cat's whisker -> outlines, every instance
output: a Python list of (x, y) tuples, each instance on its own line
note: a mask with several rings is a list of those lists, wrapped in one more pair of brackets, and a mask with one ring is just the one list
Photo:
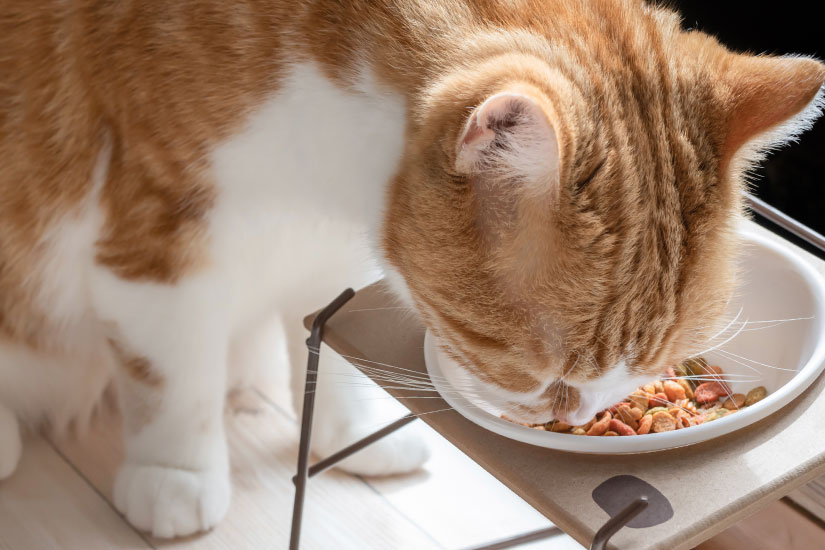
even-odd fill
[[(742, 366), (751, 370), (756, 373), (759, 373), (759, 370), (752, 366), (737, 360), (733, 358), (727, 357), (725, 358), (736, 363)], [(710, 352), (713, 353), (718, 353), (716, 352)], [(724, 355), (721, 356), (725, 357)]]
[[(770, 329), (781, 325), (788, 322), (793, 322), (811, 320), (815, 317), (810, 316), (806, 317), (800, 317), (777, 319), (755, 320), (748, 320), (729, 323), (727, 328), (718, 332), (713, 336), (708, 338), (708, 342), (721, 335), (729, 328), (739, 327), (738, 333)], [(702, 335), (704, 331), (700, 329), (705, 328), (704, 326), (694, 332)], [(701, 352), (696, 355), (700, 355), (705, 352)]]
[(389, 395), (385, 396), (374, 397), (366, 398), (362, 398), (358, 401), (372, 401), (385, 399), (406, 400), (410, 400), (414, 399), (418, 400), (423, 399), (443, 399), (440, 395), (430, 396), (394, 396)]
[[(430, 378), (434, 378), (420, 371), (405, 368), (376, 361), (338, 353), (337, 353), (332, 357), (344, 358), (353, 362), (356, 361), (389, 368), (399, 371), (408, 372), (414, 375)], [(313, 353), (319, 354), (320, 350), (312, 348), (309, 350)], [(447, 381), (446, 377), (435, 377), (436, 379), (440, 379)], [(358, 365), (364, 368), (371, 368), (371, 366), (365, 365)]]
[(781, 323), (777, 323), (771, 325), (755, 327), (753, 328), (747, 328), (742, 331), (743, 332), (748, 332), (764, 330), (771, 329), (781, 325)]
[(773, 366), (745, 357), (738, 355), (727, 350), (719, 349), (714, 351), (729, 358), (734, 357), (768, 368), (776, 370), (791, 372), (797, 372), (797, 369), (791, 369)]
[(781, 323), (808, 320), (813, 320), (815, 316), (809, 316), (805, 317), (785, 318), (781, 319), (757, 320), (748, 320), (747, 323), (752, 324)]
[[(733, 376), (726, 373), (723, 375), (723, 379), (733, 378), (732, 382), (757, 382), (762, 380), (762, 377), (748, 374), (744, 374)], [(690, 380), (698, 382), (707, 382), (718, 381), (720, 378), (708, 377), (687, 378), (677, 377), (666, 377), (661, 380), (677, 380), (679, 379)]]
[[(740, 321), (739, 318), (742, 314), (743, 308), (740, 308), (736, 316), (733, 317), (721, 330), (717, 330), (714, 334), (706, 338), (705, 343), (711, 343), (718, 339), (726, 338), (726, 335), (731, 331), (741, 331), (747, 326), (749, 322), (748, 320)], [(699, 335), (703, 335), (707, 331), (700, 329), (698, 329), (694, 332)], [(709, 327), (701, 327), (705, 329)]]
[[(428, 415), (443, 412), (450, 411), (454, 410), (453, 406), (440, 409), (418, 413), (413, 414), (409, 415), (418, 418)], [(368, 426), (368, 429), (371, 429), (381, 427), (385, 427), (391, 424), (385, 421)]]
[(330, 375), (357, 378), (368, 378), (377, 381), (392, 382), (405, 383), (414, 386), (418, 386), (435, 387), (433, 383), (427, 380), (407, 378), (402, 376), (396, 376), (386, 375), (382, 373), (373, 373), (369, 376), (367, 376), (363, 373), (329, 373)]
[(399, 310), (405, 310), (413, 312), (411, 308), (407, 306), (388, 306), (390, 307), (368, 308), (354, 309), (343, 311), (342, 313), (364, 312), (371, 311)]
[(355, 366), (362, 372), (366, 374), (380, 376), (393, 377), (410, 380), (416, 380), (427, 383), (431, 383), (435, 380), (437, 381), (446, 382), (444, 379), (434, 378), (424, 375), (418, 376), (405, 373), (399, 373), (383, 369), (372, 369), (356, 364)]
[[(383, 385), (375, 384), (368, 381), (361, 382), (351, 381), (338, 381), (333, 384), (340, 386), (360, 387), (380, 389), (403, 390), (411, 392), (434, 393), (438, 392), (435, 388), (417, 387), (413, 387), (406, 385), (390, 385), (390, 383)], [(458, 395), (466, 394), (463, 392), (454, 392)], [(310, 391), (315, 391), (311, 389)]]
[[(553, 426), (552, 424), (551, 431), (553, 429), (558, 421), (555, 414), (556, 407), (559, 401), (561, 393), (557, 390), (554, 396), (553, 402), (549, 410), (554, 413)], [(559, 381), (563, 381), (567, 374), (572, 371), (575, 366), (578, 362), (580, 357), (580, 353), (577, 357), (576, 363), (568, 371), (563, 373), (559, 380)], [(568, 388), (566, 384), (564, 384), (565, 392), (567, 392)], [(567, 399), (567, 395), (565, 395), (565, 400)]]
[(370, 383), (377, 382), (389, 384), (394, 384), (403, 385), (412, 389), (436, 389), (433, 384), (415, 380), (410, 380), (391, 377), (384, 377), (377, 374), (373, 379), (362, 374), (344, 373), (324, 373), (333, 378), (330, 379), (337, 383), (344, 383), (351, 382), (355, 383), (360, 382)]
[[(379, 381), (387, 383), (383, 386), (372, 382), (366, 376), (355, 373), (329, 373), (353, 379), (352, 381), (344, 381), (338, 380), (332, 382), (338, 385), (346, 385), (352, 387), (364, 387), (377, 389), (381, 388), (388, 389), (402, 390), (415, 392), (434, 393), (439, 392), (432, 385), (393, 379)], [(473, 388), (454, 388), (450, 389), (442, 389), (441, 393), (451, 395), (466, 397), (480, 397), (493, 404), (499, 400), (491, 396), (480, 396), (475, 392)], [(362, 379), (362, 383), (357, 381)], [(308, 393), (316, 390), (312, 389)]]
[[(431, 379), (424, 377), (412, 377), (408, 375), (394, 373), (382, 370), (363, 372), (357, 370), (354, 372), (324, 372), (323, 376), (330, 375), (339, 377), (366, 378), (377, 381), (408, 384), (412, 387), (436, 387)], [(452, 386), (457, 386), (453, 383)], [(467, 385), (468, 388), (472, 387)]]
[(329, 371), (338, 374), (347, 374), (365, 376), (365, 372), (373, 373), (378, 376), (402, 378), (409, 380), (417, 380), (427, 382), (431, 381), (431, 378), (425, 375), (418, 376), (407, 373), (396, 372), (385, 368), (374, 368), (356, 363), (352, 363), (346, 362), (346, 364), (350, 364), (357, 368), (350, 371)]
[[(426, 373), (383, 363), (337, 353), (336, 359), (343, 360), (347, 363), (352, 364), (359, 370), (368, 373), (344, 373), (356, 377), (363, 376), (395, 384), (397, 386), (386, 386), (392, 389), (413, 389), (417, 391), (437, 391), (432, 383), (433, 378)], [(470, 383), (465, 386), (456, 384), (455, 380), (450, 380), (443, 377), (434, 377), (441, 380), (443, 384), (452, 388), (452, 394), (462, 397), (474, 397), (482, 399), (493, 405), (500, 406), (510, 403), (489, 395), (478, 395), (476, 386)], [(386, 367), (386, 369), (358, 363), (355, 361), (365, 361)], [(394, 369), (406, 372), (396, 372), (388, 369)], [(404, 384), (404, 387), (398, 387), (397, 384)], [(401, 378), (393, 378), (392, 375), (396, 375)], [(313, 352), (318, 353), (317, 349), (312, 349)], [(449, 394), (449, 389), (444, 391)]]
[(694, 358), (705, 354), (711, 351), (715, 350), (724, 345), (728, 343), (738, 336), (744, 328), (744, 323), (734, 334), (721, 343), (711, 347), (698, 353), (689, 356), (689, 358)]
[[(569, 387), (566, 383), (564, 386), (565, 392), (565, 396), (564, 401), (565, 405), (569, 410)], [(555, 425), (558, 421), (558, 419), (554, 419), (554, 423), (553, 427), (554, 429)]]
[(743, 305), (739, 310), (736, 315), (725, 327), (709, 339), (712, 340), (720, 335), (725, 333), (731, 325), (737, 321), (741, 315), (744, 309)]
[(358, 379), (362, 379), (393, 383), (402, 383), (410, 385), (412, 387), (435, 387), (431, 382), (417, 379), (410, 379), (401, 377), (387, 376), (377, 373), (369, 377), (361, 373), (331, 372), (323, 374), (330, 376)]
[[(680, 379), (689, 380), (704, 380), (717, 379), (717, 375), (683, 375), (681, 376), (667, 377), (667, 376), (659, 378), (662, 380), (676, 380)], [(748, 374), (736, 373), (725, 373), (722, 377), (749, 377), (753, 375)]]
[[(797, 317), (799, 318), (776, 319), (755, 321), (751, 320), (742, 321), (734, 324), (733, 327), (742, 324), (748, 327), (752, 325), (767, 325), (765, 326), (756, 326), (751, 328), (744, 328), (743, 332), (762, 330), (774, 328), (788, 322), (802, 321), (807, 320), (811, 320), (815, 317)], [(703, 327), (700, 327), (694, 331), (698, 334), (704, 334)], [(709, 340), (714, 339), (711, 336)]]

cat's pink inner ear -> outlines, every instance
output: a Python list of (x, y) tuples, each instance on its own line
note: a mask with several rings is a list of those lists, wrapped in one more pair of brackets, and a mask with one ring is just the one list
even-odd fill
[(801, 57), (740, 56), (730, 66), (723, 77), (728, 85), (728, 111), (730, 115), (724, 147), (723, 156), (729, 157), (751, 140), (766, 141), (765, 145), (777, 145), (793, 137), (807, 128), (818, 114), (818, 110), (811, 107), (825, 80), (825, 65), (815, 60)]
[(502, 92), (490, 97), (474, 110), (466, 122), (457, 144), (456, 169), (460, 172), (469, 174), (491, 168), (500, 173), (509, 171), (515, 174), (538, 177), (543, 174), (558, 173), (558, 146), (555, 132), (538, 101), (526, 94), (514, 92)]
[(466, 151), (470, 148), (479, 148), (487, 145), (494, 139), (495, 133), (489, 127), (489, 121), (486, 117), (479, 119), (479, 110), (477, 109), (469, 119), (460, 145), (462, 151)]

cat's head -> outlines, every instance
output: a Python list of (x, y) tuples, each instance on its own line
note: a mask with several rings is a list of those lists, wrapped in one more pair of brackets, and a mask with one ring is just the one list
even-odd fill
[(737, 214), (741, 212), (742, 173), (764, 148), (785, 141), (808, 125), (816, 114), (815, 99), (825, 78), (825, 65), (806, 58), (734, 55), (705, 34), (680, 31), (672, 15), (648, 13), (650, 29), (598, 31), (575, 40), (518, 37), (511, 51), (494, 52), (438, 81), (418, 108), (402, 166), (390, 190), (383, 242), (387, 260), (403, 281), (404, 290), (448, 354), (478, 378), (488, 394), (520, 421), (539, 422), (555, 417), (578, 425), (705, 345), (719, 327), (734, 288)]

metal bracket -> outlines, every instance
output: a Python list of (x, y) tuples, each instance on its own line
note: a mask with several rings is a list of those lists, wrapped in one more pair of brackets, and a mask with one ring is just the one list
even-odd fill
[(647, 496), (641, 496), (632, 502), (620, 512), (608, 520), (597, 532), (591, 545), (589, 550), (604, 550), (610, 538), (623, 527), (628, 524), (631, 520), (645, 510), (648, 506), (649, 502)]
[(338, 310), (354, 296), (354, 291), (349, 287), (320, 312), (314, 320), (310, 336), (306, 342), (309, 351), (302, 414), (297, 473), (292, 479), (296, 487), (292, 521), (289, 550), (299, 550), (303, 511), (307, 482), (309, 478), (327, 469), (361, 449), (395, 431), (416, 419), (415, 415), (408, 415), (341, 450), (310, 467), (309, 460), (312, 421), (313, 417), (320, 352), (325, 324)]
[[(606, 522), (597, 532), (589, 550), (605, 550), (607, 544), (612, 536), (648, 507), (649, 502), (647, 496), (641, 496), (635, 500)], [(526, 543), (544, 539), (564, 533), (558, 526), (538, 530), (499, 541), (469, 548), (464, 550), (502, 550)]]

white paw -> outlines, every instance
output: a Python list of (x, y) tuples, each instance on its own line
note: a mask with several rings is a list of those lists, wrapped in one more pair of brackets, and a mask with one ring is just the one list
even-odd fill
[(188, 535), (212, 528), (224, 517), (228, 509), (231, 491), (228, 473), (225, 469), (194, 471), (152, 465), (125, 464), (119, 470), (114, 488), (114, 504), (136, 528), (150, 532), (156, 537), (169, 538)]
[[(383, 438), (359, 451), (336, 465), (341, 469), (354, 474), (370, 476), (390, 475), (411, 472), (422, 466), (430, 458), (430, 451), (424, 440), (420, 435), (420, 427), (413, 423)], [(366, 424), (359, 426), (348, 426), (344, 429), (322, 433), (313, 449), (320, 458), (324, 458), (354, 442), (382, 428), (373, 424)]]
[(22, 450), (22, 445), (17, 418), (11, 411), (2, 405), (0, 405), (0, 480), (7, 478), (14, 472), (21, 456)]

